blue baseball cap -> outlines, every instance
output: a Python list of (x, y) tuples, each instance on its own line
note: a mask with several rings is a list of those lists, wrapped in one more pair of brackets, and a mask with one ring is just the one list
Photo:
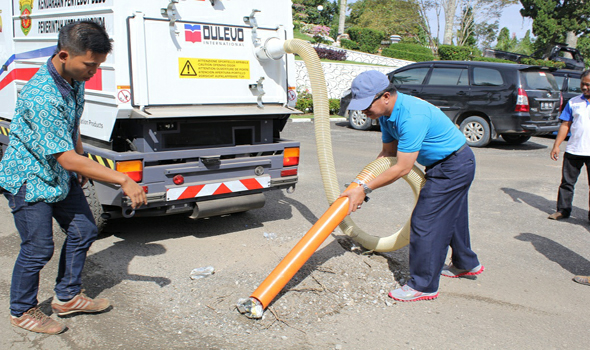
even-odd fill
[(390, 82), (386, 75), (376, 70), (371, 70), (360, 73), (353, 81), (351, 87), (352, 100), (350, 102), (348, 106), (348, 110), (365, 110), (370, 106), (375, 96), (376, 95), (386, 89), (390, 84)]

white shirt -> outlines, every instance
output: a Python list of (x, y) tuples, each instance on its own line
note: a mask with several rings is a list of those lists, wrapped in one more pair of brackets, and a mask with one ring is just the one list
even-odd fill
[(569, 100), (566, 106), (560, 116), (560, 119), (566, 121), (571, 121), (570, 136), (566, 148), (566, 152), (576, 155), (585, 156), (590, 156), (590, 102), (582, 94)]

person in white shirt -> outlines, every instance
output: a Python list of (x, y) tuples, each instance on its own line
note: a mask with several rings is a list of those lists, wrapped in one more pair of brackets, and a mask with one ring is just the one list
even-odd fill
[[(565, 107), (560, 116), (562, 122), (552, 149), (550, 155), (551, 159), (557, 161), (559, 156), (560, 150), (559, 146), (564, 141), (568, 134), (571, 134), (563, 157), (562, 178), (558, 193), (557, 207), (557, 211), (549, 216), (548, 219), (558, 220), (567, 218), (571, 215), (574, 190), (574, 186), (578, 178), (582, 167), (586, 164), (586, 169), (590, 176), (590, 74), (590, 70), (585, 70), (581, 77), (581, 85), (582, 95), (572, 98)], [(588, 218), (590, 221), (590, 213)]]
[[(560, 127), (552, 150), (550, 154), (551, 159), (557, 161), (560, 151), (559, 145), (564, 141), (568, 134), (571, 134), (563, 157), (562, 178), (558, 193), (557, 207), (557, 211), (549, 216), (548, 219), (558, 220), (568, 218), (571, 214), (575, 183), (576, 183), (582, 167), (586, 164), (586, 169), (590, 183), (590, 100), (590, 70), (585, 70), (581, 76), (581, 85), (582, 95), (570, 99), (560, 116), (562, 123)], [(576, 276), (572, 279), (576, 282), (590, 286), (590, 276)], [(590, 211), (587, 219), (590, 219)]]

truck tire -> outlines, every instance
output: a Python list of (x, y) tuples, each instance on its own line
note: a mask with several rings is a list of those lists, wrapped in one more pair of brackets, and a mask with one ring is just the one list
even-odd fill
[(490, 127), (489, 123), (483, 118), (478, 116), (472, 116), (465, 119), (460, 125), (460, 131), (465, 135), (467, 144), (471, 147), (483, 147), (489, 144), (491, 140), (491, 136)]
[(349, 123), (352, 128), (358, 130), (368, 130), (372, 128), (372, 120), (359, 110), (350, 110), (349, 113)]
[(508, 144), (515, 145), (521, 144), (529, 140), (531, 137), (530, 135), (514, 134), (501, 134), (501, 136)]
[(91, 181), (87, 181), (87, 182), (82, 188), (86, 197), (88, 203), (98, 229), (99, 235), (106, 225), (107, 220), (102, 217), (103, 212), (103, 208), (98, 199), (94, 185)]

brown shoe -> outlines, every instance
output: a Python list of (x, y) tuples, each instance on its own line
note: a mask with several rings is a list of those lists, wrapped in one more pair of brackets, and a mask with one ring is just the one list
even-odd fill
[(567, 217), (563, 215), (564, 214), (558, 211), (548, 216), (548, 219), (557, 220), (559, 220), (567, 218)]
[(34, 307), (25, 312), (21, 317), (10, 316), (10, 319), (12, 326), (22, 328), (26, 330), (39, 333), (54, 334), (58, 334), (62, 332), (66, 329), (66, 326), (54, 320), (42, 312), (38, 307)]
[(102, 298), (96, 299), (92, 299), (87, 296), (82, 292), (74, 297), (74, 298), (67, 302), (61, 302), (55, 295), (51, 304), (53, 312), (57, 314), (58, 316), (62, 316), (80, 312), (85, 313), (95, 313), (103, 311), (110, 306), (110, 302), (106, 299)]
[(575, 282), (586, 285), (590, 286), (590, 276), (575, 276), (573, 279)]

